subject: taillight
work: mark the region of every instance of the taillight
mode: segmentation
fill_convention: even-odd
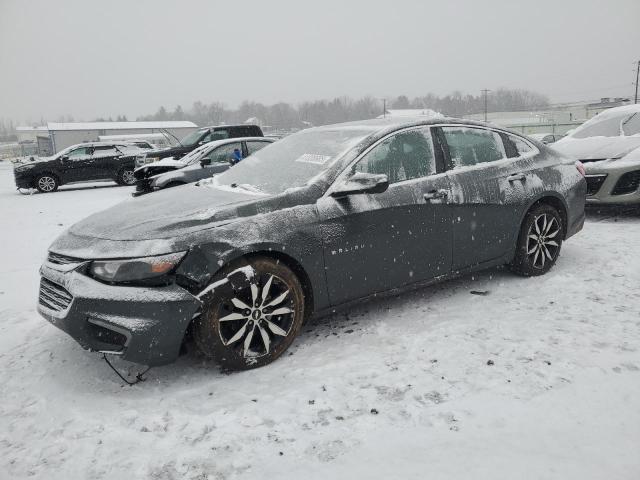
[[[575,165],[580,174],[584,177],[586,176],[586,174],[584,166],[581,161],[577,161],[576,160]]]

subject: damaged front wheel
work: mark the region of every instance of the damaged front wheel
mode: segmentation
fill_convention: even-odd
[[[203,298],[203,312],[194,327],[194,338],[199,350],[208,357],[213,358],[226,369],[241,370],[263,366],[278,358],[289,346],[299,331],[305,315],[303,289],[296,275],[286,266],[277,260],[265,256],[247,260],[244,266],[229,267],[214,279],[209,291]]]

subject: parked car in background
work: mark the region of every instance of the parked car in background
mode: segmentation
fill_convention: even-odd
[[[233,164],[232,157],[236,148],[241,152],[241,156],[245,158],[275,141],[276,140],[262,137],[241,138],[229,139],[210,142],[194,150],[178,160],[170,159],[165,159],[138,168],[133,172],[136,179],[136,190],[132,196],[137,196],[158,190],[191,183],[225,171]]]
[[[213,126],[201,128],[189,134],[179,141],[180,145],[148,153],[145,160],[145,164],[165,158],[172,157],[178,159],[197,148],[212,141],[230,138],[247,137],[264,137],[263,133],[260,127],[256,125],[225,125],[221,126]]]
[[[585,166],[587,185],[587,202],[594,204],[633,204],[640,203],[640,105],[629,105],[605,110],[576,129],[566,137],[553,145],[554,149],[567,156],[581,161]]]
[[[121,185],[133,185],[135,181],[134,172],[136,156],[142,152],[135,144],[94,142],[80,144],[71,146],[50,157],[36,158],[32,161],[19,164],[14,167],[14,175],[17,188],[35,188],[44,193],[53,192],[61,185],[72,183],[102,180],[112,180]]]
[[[529,134],[528,137],[540,142],[544,144],[550,144],[556,142],[565,136],[565,135],[550,133],[537,133],[533,134]]]
[[[188,330],[198,349],[229,369],[249,369],[270,363],[287,350],[309,315],[329,313],[375,295],[427,284],[504,263],[520,275],[543,275],[556,263],[563,242],[583,227],[586,185],[578,164],[518,134],[482,123],[442,118],[426,120],[391,118],[312,128],[283,138],[213,178],[117,205],[75,224],[53,243],[42,268],[38,312],[88,349],[119,354],[123,359],[148,365],[165,364],[176,360]]]

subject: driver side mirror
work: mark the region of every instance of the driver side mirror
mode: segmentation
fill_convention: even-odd
[[[212,162],[210,158],[205,158],[200,161],[200,164],[203,169],[204,168],[207,166],[211,165]]]
[[[347,179],[335,189],[331,194],[332,197],[339,198],[355,194],[374,193],[383,193],[388,189],[389,185],[388,177],[383,174],[373,174],[361,172],[357,172]]]
[[[60,160],[64,162],[69,160],[69,159],[68,155],[63,155],[65,156],[60,157]]]

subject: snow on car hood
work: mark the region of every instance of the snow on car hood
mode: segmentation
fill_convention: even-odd
[[[69,229],[70,234],[109,240],[123,241],[174,238],[195,231],[212,227],[217,222],[226,221],[239,216],[247,216],[257,213],[257,208],[238,209],[239,206],[256,201],[256,196],[240,191],[224,191],[217,189],[199,187],[194,185],[164,190],[121,203],[78,222]]]
[[[172,158],[164,158],[160,160],[140,167],[135,169],[136,172],[145,172],[150,170],[159,169],[167,170],[167,167],[171,167],[176,169],[184,167],[185,163],[179,160]]]
[[[617,158],[622,157],[636,148],[640,147],[640,136],[620,136],[616,137],[591,137],[580,139],[576,139],[567,137],[549,146],[564,155],[577,160],[604,159]]]

